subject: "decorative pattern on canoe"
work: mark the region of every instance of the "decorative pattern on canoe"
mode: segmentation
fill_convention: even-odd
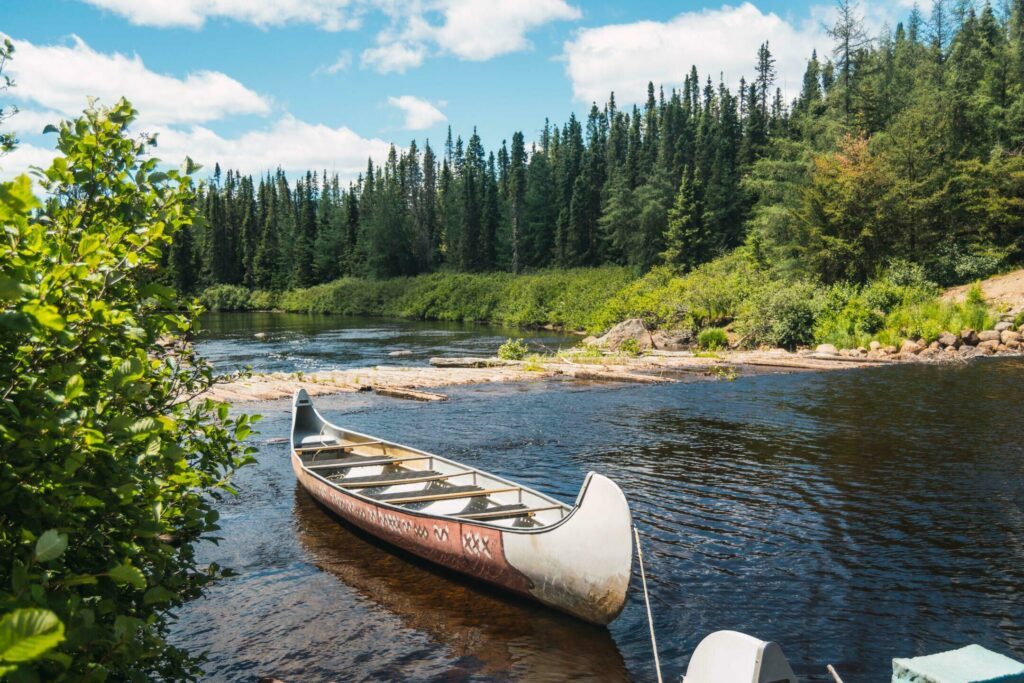
[[[299,482],[315,498],[348,522],[381,539],[425,559],[527,596],[531,595],[532,582],[506,560],[501,531],[469,523],[404,513],[361,500],[327,484],[303,469],[297,456],[291,456],[293,469]]]

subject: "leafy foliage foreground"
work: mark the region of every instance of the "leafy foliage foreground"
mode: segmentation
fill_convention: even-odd
[[[45,203],[35,198],[27,175],[0,184],[0,492],[0,673],[13,681],[56,680],[190,680],[199,676],[198,659],[166,642],[172,610],[225,572],[216,565],[198,566],[193,543],[219,528],[213,504],[234,470],[248,461],[250,450],[239,442],[249,434],[252,417],[229,417],[226,405],[196,398],[215,381],[210,369],[180,340],[192,332],[198,308],[176,313],[171,290],[151,280],[173,235],[193,221],[192,170],[161,172],[155,159],[144,157],[148,141],[131,139],[126,130],[136,113],[124,99],[109,109],[89,108],[81,119],[60,124],[57,147],[62,154],[38,179],[47,196]]]

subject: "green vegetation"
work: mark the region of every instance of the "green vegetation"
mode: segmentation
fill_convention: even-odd
[[[166,642],[172,611],[225,573],[218,565],[198,565],[193,545],[218,529],[214,504],[233,470],[249,461],[251,449],[239,443],[251,431],[249,417],[229,418],[227,406],[195,398],[215,382],[211,370],[187,345],[161,343],[193,332],[198,306],[177,313],[172,289],[154,281],[167,244],[193,221],[195,199],[189,171],[157,170],[157,160],[144,157],[148,145],[127,132],[136,112],[123,99],[110,109],[88,109],[81,119],[60,124],[57,146],[62,155],[39,178],[47,200],[35,199],[27,175],[0,184],[0,398],[0,669],[10,681],[194,680],[199,677],[198,659]]]
[[[637,340],[633,338],[627,338],[621,342],[618,348],[618,352],[623,355],[629,357],[635,357],[640,355],[641,353]]]
[[[714,351],[728,347],[728,339],[725,330],[713,327],[701,331],[697,338],[698,346],[704,350]]]
[[[526,357],[529,349],[526,343],[521,339],[509,339],[499,347],[497,354],[498,358],[506,360],[521,360]]]
[[[736,301],[751,298],[747,334],[769,343],[790,345],[809,342],[808,309],[793,292],[844,282],[862,288],[894,259],[919,265],[929,281],[942,286],[976,280],[1024,261],[1024,3],[1014,0],[1003,9],[937,0],[929,22],[915,9],[904,22],[870,40],[855,2],[840,0],[829,58],[811,53],[799,92],[787,103],[776,83],[775,59],[765,43],[751,61],[752,77],[734,89],[690,70],[679,89],[663,90],[651,84],[644,104],[620,109],[614,98],[559,126],[545,125],[529,150],[520,131],[489,153],[475,131],[467,140],[450,133],[440,153],[416,143],[369,163],[364,174],[347,186],[326,173],[308,172],[293,184],[280,172],[257,179],[218,169],[201,191],[203,222],[181,232],[169,257],[168,281],[186,293],[223,283],[276,292],[300,290],[315,296],[319,310],[360,310],[425,317],[584,324],[536,306],[510,305],[507,273],[542,271],[550,281],[557,269],[624,265],[639,275],[660,267],[654,279],[643,279],[602,324],[591,318],[585,324],[597,326],[641,310],[653,325],[682,317],[671,305],[649,300],[666,289],[698,329],[730,316]],[[717,261],[742,246],[752,258],[738,265],[768,272],[768,286]],[[422,296],[400,296],[404,278],[439,272]],[[710,280],[717,276],[754,289],[742,292]],[[384,280],[364,296],[354,290],[367,280]],[[486,273],[485,279],[461,281],[455,273]],[[523,286],[526,298],[552,299]],[[431,298],[450,295],[463,300],[450,303]],[[301,309],[300,301],[285,301],[282,308]],[[675,276],[695,277],[684,285]]]

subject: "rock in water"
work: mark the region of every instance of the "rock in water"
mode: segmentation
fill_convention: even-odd
[[[638,318],[632,318],[624,321],[616,325],[597,341],[598,345],[602,346],[611,350],[618,350],[622,343],[629,339],[634,339],[640,351],[654,349],[654,342],[651,334],[647,329],[642,320]]]
[[[410,355],[413,353],[411,350],[401,349],[403,350],[398,350],[387,353],[389,357],[396,357]]]
[[[263,332],[258,332],[253,335],[255,339],[266,339],[267,337],[267,333]]]

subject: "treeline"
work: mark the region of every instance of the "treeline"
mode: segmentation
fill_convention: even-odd
[[[836,45],[829,59],[810,55],[799,94],[787,103],[776,83],[775,61],[767,42],[757,51],[752,80],[731,88],[691,69],[680,89],[667,92],[649,85],[646,104],[620,110],[612,95],[603,107],[593,106],[584,121],[572,116],[561,126],[545,123],[535,144],[518,131],[489,153],[475,130],[467,141],[449,134],[439,154],[428,143],[391,150],[384,163],[369,162],[365,174],[344,187],[335,176],[310,172],[292,184],[281,171],[257,179],[217,168],[200,195],[205,221],[177,238],[169,258],[170,276],[179,290],[188,292],[219,283],[273,290],[310,286],[345,276],[388,278],[442,270],[518,272],[549,267],[628,265],[641,272],[661,263],[685,272],[745,243],[763,266],[826,281],[865,281],[894,257],[920,264],[934,282],[949,283],[986,275],[1024,256],[1024,0],[1004,9],[936,0],[927,19],[917,9],[892,31],[870,39],[854,4],[842,1],[831,33]]]

